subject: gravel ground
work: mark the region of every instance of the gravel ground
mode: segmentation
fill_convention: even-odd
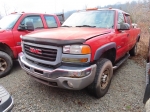
[[[73,91],[56,88],[52,88],[39,83],[35,81],[31,78],[22,70],[17,62],[14,63],[14,67],[10,75],[0,79],[0,85],[2,85],[10,92],[14,99],[14,107],[12,111],[15,112],[70,112],[78,112],[82,111],[87,112],[143,112],[144,108],[144,106],[142,102],[144,94],[145,84],[145,67],[140,64],[136,63],[133,59],[128,59],[123,65],[114,72],[114,76],[112,80],[110,88],[108,92],[105,96],[100,99],[97,99],[91,96],[87,93],[85,89],[80,91]]]

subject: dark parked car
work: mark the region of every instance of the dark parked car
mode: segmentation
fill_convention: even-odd
[[[8,92],[4,87],[0,85],[0,112],[10,112],[13,107],[13,100],[9,93]]]

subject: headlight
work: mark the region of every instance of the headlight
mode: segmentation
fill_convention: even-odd
[[[91,49],[90,48],[88,45],[67,45],[63,47],[63,53],[72,54],[90,54],[91,53]]]

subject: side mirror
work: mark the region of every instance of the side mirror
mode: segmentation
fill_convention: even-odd
[[[120,23],[122,24],[118,24],[117,27],[118,30],[129,30],[130,29],[130,25],[127,23]]]
[[[34,26],[32,22],[27,22],[26,25],[26,30],[30,31],[34,31]]]
[[[30,31],[34,31],[34,26],[32,22],[26,22],[26,25],[23,24],[19,25],[18,30],[21,31],[27,30]]]

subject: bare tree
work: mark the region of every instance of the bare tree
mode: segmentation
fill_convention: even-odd
[[[88,5],[86,3],[83,7],[83,9],[87,9],[88,7]]]
[[[3,7],[4,9],[5,15],[8,15],[8,13],[10,9],[6,3],[3,3]]]
[[[19,9],[17,7],[13,7],[13,11],[15,12]]]

